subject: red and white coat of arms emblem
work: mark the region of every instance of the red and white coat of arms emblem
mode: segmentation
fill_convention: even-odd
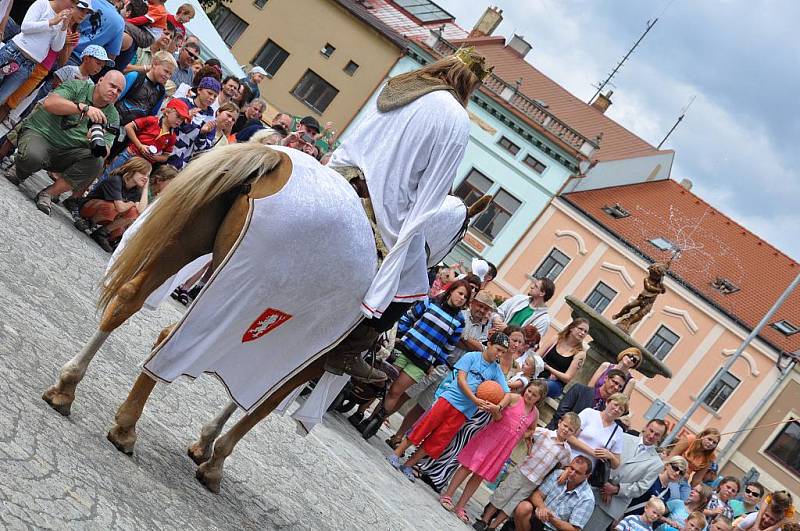
[[[250,326],[244,334],[242,338],[242,343],[253,341],[262,337],[293,317],[289,314],[273,308],[267,308]]]

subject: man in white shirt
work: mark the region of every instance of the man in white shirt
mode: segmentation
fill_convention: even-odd
[[[510,324],[522,327],[531,324],[535,326],[539,332],[541,338],[543,338],[550,325],[550,319],[546,304],[552,297],[555,291],[555,283],[548,278],[533,278],[527,294],[519,294],[513,296],[500,305],[493,319],[492,332],[500,331]]]

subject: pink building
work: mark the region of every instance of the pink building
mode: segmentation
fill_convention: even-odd
[[[667,261],[677,248],[685,249],[672,263],[669,277],[664,281],[667,292],[658,298],[651,313],[633,328],[631,335],[669,366],[674,378],[638,378],[631,405],[633,427],[642,425],[643,415],[657,398],[669,405],[668,421],[676,422],[799,272],[799,264],[753,234],[689,191],[690,185],[668,179],[571,193],[555,198],[547,209],[536,219],[500,267],[495,289],[504,296],[526,291],[532,276],[553,278],[557,288],[551,303],[554,333],[570,323],[571,310],[563,301],[568,294],[585,301],[608,318],[640,292],[647,266],[654,261]],[[686,426],[694,433],[712,425],[725,434],[764,423],[765,415],[773,425],[744,436],[724,435],[719,449],[727,470],[741,475],[755,467],[761,474],[761,481],[769,488],[786,488],[800,494],[800,423],[786,421],[800,417],[800,378],[793,364],[800,347],[800,292],[794,293],[711,393]]]

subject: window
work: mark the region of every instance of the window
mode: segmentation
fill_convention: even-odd
[[[523,161],[524,163],[532,169],[538,174],[542,174],[546,169],[546,165],[541,162],[531,155],[527,155]]]
[[[602,314],[611,301],[616,296],[617,292],[603,282],[600,281],[585,301],[587,305],[591,307],[597,312]]]
[[[257,8],[261,9],[266,5],[268,0],[254,0],[254,4]]]
[[[345,73],[351,76],[353,76],[359,67],[359,65],[353,61],[351,59],[343,69]]]
[[[725,295],[731,294],[739,291],[739,288],[726,278],[722,277],[716,277],[714,281],[711,284],[712,287],[721,293]]]
[[[661,325],[655,334],[648,342],[645,348],[659,360],[663,360],[676,344],[680,337],[664,325]]]
[[[335,97],[339,91],[311,70],[307,70],[304,75],[292,91],[292,94],[314,110],[320,114],[324,112]]]
[[[617,203],[613,205],[607,205],[602,207],[602,211],[612,217],[616,219],[621,219],[629,216],[630,214],[629,212]]]
[[[704,400],[704,404],[713,410],[718,411],[740,383],[740,380],[730,373],[726,371],[711,390]]]
[[[329,58],[331,57],[334,52],[336,48],[332,45],[330,43],[326,43],[322,49],[321,48],[320,52],[324,57]]]
[[[771,324],[772,327],[780,332],[785,335],[789,336],[794,334],[800,331],[800,328],[791,323],[787,320],[782,320]]]
[[[289,53],[271,40],[268,41],[253,60],[252,64],[262,67],[270,77],[274,76],[288,57]]]
[[[472,225],[475,229],[485,236],[492,240],[496,237],[511,217],[521,204],[521,202],[501,188],[494,196],[492,201],[484,212],[478,216]]]
[[[533,274],[532,277],[537,278],[547,278],[554,281],[567,265],[571,261],[569,257],[556,248],[553,248],[546,258]]]
[[[455,18],[449,13],[430,0],[393,0],[393,3],[420,21],[424,23],[443,21],[451,21]]]
[[[218,7],[208,16],[227,46],[232,47],[248,26],[246,22],[231,11],[228,7],[218,4]]]
[[[765,453],[774,458],[789,469],[796,475],[800,475],[800,421],[796,420],[787,424],[773,441],[768,446]]]
[[[503,135],[498,142],[500,146],[513,155],[515,155],[520,151],[520,147]]]
[[[661,237],[649,240],[650,243],[656,247],[661,250],[667,251],[673,249],[673,244],[667,240]]]
[[[479,171],[473,168],[455,190],[454,194],[462,199],[467,206],[471,206],[477,199],[486,194],[493,185],[493,182]]]

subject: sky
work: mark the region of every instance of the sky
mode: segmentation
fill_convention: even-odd
[[[607,88],[615,91],[607,115],[653,145],[658,145],[690,100],[695,99],[681,124],[662,147],[676,152],[671,178],[679,181],[688,177],[694,184],[692,191],[715,207],[796,260],[800,258],[800,150],[794,142],[800,142],[800,41],[796,37],[800,3],[794,0],[767,0],[755,3],[744,0],[492,0],[503,12],[504,20],[494,33],[509,38],[516,32],[534,46],[525,59],[581,99],[587,100],[597,91],[593,85],[602,81],[646,29],[647,20],[659,20]],[[489,4],[471,0],[434,0],[453,15],[459,25],[469,31]]]

